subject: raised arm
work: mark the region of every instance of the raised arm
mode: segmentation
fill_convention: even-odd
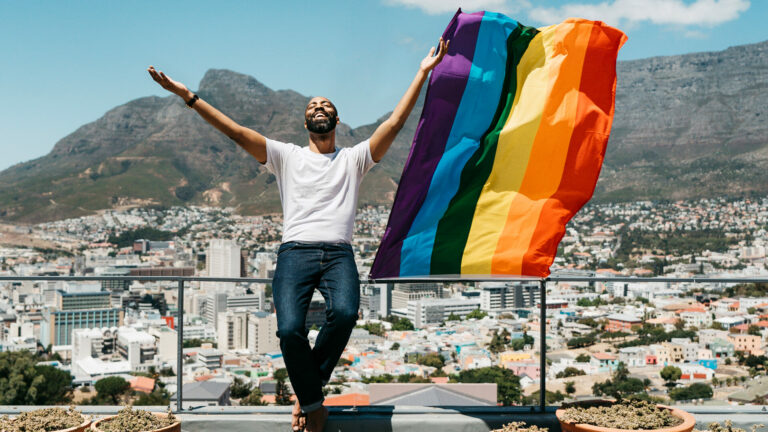
[[[376,130],[370,139],[370,148],[372,157],[375,162],[379,162],[383,157],[406,121],[415,104],[421,89],[429,73],[443,58],[448,49],[449,41],[444,42],[441,36],[437,52],[435,55],[435,47],[432,47],[427,56],[421,61],[419,69],[410,85],[388,119],[383,122]]]
[[[203,100],[199,99],[191,106],[200,116],[243,148],[256,158],[260,163],[265,163],[267,159],[266,146],[266,141],[265,137],[255,131],[240,125]],[[160,71],[155,70],[153,66],[149,66],[148,71],[152,78],[165,89],[182,98],[187,103],[195,96],[186,86],[179,82],[173,80]]]

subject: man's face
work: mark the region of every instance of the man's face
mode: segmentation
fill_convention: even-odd
[[[309,102],[305,110],[305,127],[311,132],[319,134],[324,134],[333,131],[338,122],[337,112],[335,106],[327,98],[321,97],[314,97]]]

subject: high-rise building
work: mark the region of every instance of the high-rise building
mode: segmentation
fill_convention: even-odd
[[[223,351],[236,350],[243,350],[248,348],[248,325],[249,313],[247,309],[240,309],[236,310],[226,310],[218,315],[217,336],[218,349]]]
[[[248,333],[247,338],[248,340],[247,347],[250,352],[254,354],[261,354],[279,351],[279,340],[277,336],[277,324],[276,315],[263,312],[251,312],[248,316]]]
[[[219,313],[226,311],[228,294],[225,292],[214,292],[205,296],[205,301],[203,307],[203,316],[207,322],[212,325],[217,326]]]
[[[208,277],[238,278],[241,277],[241,250],[234,240],[224,239],[211,239],[206,255],[206,272]],[[202,284],[204,289],[211,289],[233,287],[234,283],[218,282],[206,282]]]

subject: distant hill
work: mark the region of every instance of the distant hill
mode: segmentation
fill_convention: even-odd
[[[604,167],[597,188],[595,200],[678,199],[728,195],[768,194],[768,41],[714,52],[619,62],[616,115]],[[138,205],[166,206],[192,204],[235,206],[242,215],[280,211],[279,200],[273,177],[254,158],[185,107],[177,96],[140,98],[114,108],[97,120],[83,126],[56,143],[52,151],[45,156],[10,167],[0,173],[0,219],[12,222],[37,222],[89,214],[99,209]],[[209,70],[201,81],[196,93],[238,122],[275,139],[306,145],[307,137],[303,124],[303,110],[309,98],[290,90],[273,91],[249,76],[226,70]],[[386,158],[366,176],[361,193],[360,203],[391,203],[414,134],[423,101],[422,97]],[[347,147],[368,138],[384,117],[371,124],[352,129],[344,124],[338,126],[337,142]],[[339,117],[345,118],[343,105]]]

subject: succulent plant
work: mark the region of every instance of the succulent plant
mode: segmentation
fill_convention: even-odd
[[[49,432],[62,430],[78,426],[84,423],[86,419],[80,411],[76,410],[74,406],[70,406],[68,410],[60,408],[47,408],[21,413],[15,418],[11,418],[7,416],[0,417],[0,431],[5,432]]]
[[[658,407],[654,404],[643,400],[627,400],[607,406],[579,407],[570,407],[565,410],[562,420],[572,423],[578,423],[618,429],[659,429],[680,424],[683,420],[673,415],[670,410]]]
[[[726,420],[724,425],[714,422],[709,424],[706,430],[703,431],[695,429],[694,428],[693,432],[748,432],[747,430],[737,427],[733,427],[732,420]],[[762,424],[751,425],[749,432],[755,432],[765,426]]]
[[[163,428],[172,425],[178,421],[169,408],[167,417],[156,416],[151,412],[139,409],[134,410],[132,406],[129,405],[124,408],[114,417],[99,423],[98,427],[101,431],[108,432],[135,432],[150,431]]]
[[[496,429],[490,432],[548,432],[548,428],[540,428],[535,425],[527,426],[525,422],[512,422],[505,425],[500,429]]]

